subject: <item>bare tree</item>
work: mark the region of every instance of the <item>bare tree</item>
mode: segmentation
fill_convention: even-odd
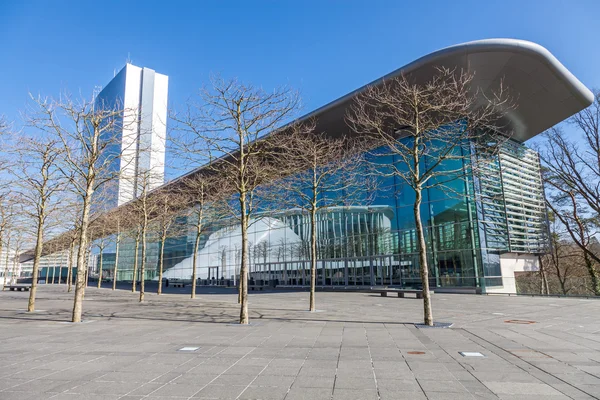
[[[121,239],[122,232],[121,231],[121,223],[122,219],[120,215],[115,215],[116,221],[115,220],[116,225],[115,239],[115,260],[113,270],[112,290],[116,290],[116,285],[118,277],[119,255]]]
[[[365,150],[360,143],[345,138],[333,139],[321,134],[314,133],[314,124],[293,126],[286,134],[274,139],[285,156],[281,158],[280,169],[291,175],[274,183],[272,193],[276,194],[276,202],[301,211],[309,215],[310,235],[310,284],[309,311],[315,311],[315,293],[317,273],[317,259],[319,258],[317,250],[317,215],[332,207],[352,205],[359,200],[363,206],[370,202],[370,196],[375,190],[376,181],[368,171],[363,155]]]
[[[132,287],[131,291],[136,293],[137,288],[137,284],[139,264],[139,252],[141,239],[142,229],[141,225],[137,224],[135,228],[130,231],[128,231],[128,235],[134,240],[134,255],[133,260],[132,283]]]
[[[11,284],[15,284],[17,281],[18,272],[18,268],[20,264],[19,257],[24,248],[31,245],[31,240],[27,237],[27,233],[22,229],[16,229],[11,236],[11,242],[13,243],[14,255],[12,258],[12,263]],[[7,262],[11,261],[7,255]]]
[[[580,134],[581,138],[569,140],[560,127],[554,127],[547,132],[545,146],[540,153],[544,169],[543,175],[547,193],[547,205],[566,230],[567,234],[583,252],[583,258],[591,280],[592,290],[596,296],[600,296],[600,274],[598,270],[600,255],[592,246],[594,238],[600,227],[600,92],[596,90],[595,101],[591,106],[578,113],[569,120],[569,124]]]
[[[162,285],[164,265],[164,255],[165,243],[169,236],[169,233],[175,223],[180,207],[180,203],[175,195],[166,192],[164,193],[158,193],[154,199],[157,209],[157,216],[154,220],[155,231],[157,239],[160,244],[159,252],[158,279],[158,284],[157,295],[162,294]]]
[[[500,130],[498,125],[503,112],[513,106],[501,85],[494,92],[482,93],[472,87],[473,73],[442,68],[438,68],[436,73],[425,83],[414,83],[414,77],[404,75],[384,81],[377,85],[370,86],[358,96],[346,118],[355,134],[364,135],[373,139],[373,147],[383,148],[386,155],[393,155],[399,162],[379,169],[383,175],[396,177],[415,193],[413,211],[418,248],[420,272],[423,289],[424,323],[432,326],[433,320],[429,287],[429,272],[426,249],[425,231],[421,216],[421,206],[423,199],[423,191],[429,188],[445,186],[449,182],[463,178],[464,166],[453,167],[449,161],[470,158],[472,146],[483,147],[482,155],[494,154],[509,134]]]
[[[9,266],[10,242],[12,231],[14,228],[15,221],[18,216],[16,212],[17,201],[8,189],[0,191],[0,258],[2,255],[2,250],[6,251],[6,255],[3,285],[3,292],[7,284]]]
[[[216,78],[212,80],[212,86],[201,91],[199,104],[190,104],[187,113],[181,116],[175,115],[174,119],[182,130],[192,138],[189,150],[194,153],[194,145],[199,145],[202,152],[207,148],[209,155],[209,163],[208,168],[222,178],[223,185],[231,185],[230,191],[236,198],[235,217],[239,222],[241,230],[240,307],[240,325],[249,323],[248,308],[248,275],[249,255],[248,228],[257,209],[254,194],[260,185],[270,180],[278,172],[264,160],[269,160],[269,152],[264,142],[260,140],[263,136],[276,130],[289,120],[299,108],[299,98],[297,93],[286,88],[277,89],[271,92],[243,84],[235,80],[228,81]]]
[[[108,233],[107,226],[105,221],[100,221],[95,224],[93,232],[95,239],[95,244],[98,250],[98,258],[97,262],[98,272],[98,277],[97,288],[100,289],[102,281],[104,264],[104,252],[108,244]]]
[[[160,204],[150,197],[151,184],[154,179],[152,171],[138,171],[136,182],[138,198],[130,204],[134,211],[133,214],[138,217],[138,225],[136,241],[136,259],[133,264],[137,266],[137,253],[138,243],[142,244],[141,245],[140,280],[140,287],[139,302],[144,301],[145,291],[145,280],[147,261],[147,238],[149,230],[149,223],[158,211]],[[134,272],[134,283],[135,281],[135,270]],[[135,282],[133,289],[135,292]]]
[[[136,121],[135,115],[129,118],[124,118],[123,110],[117,106],[96,105],[92,102],[84,101],[77,103],[65,96],[62,101],[36,99],[40,114],[33,124],[59,138],[62,148],[62,168],[65,176],[69,177],[73,189],[81,201],[81,211],[78,246],[77,265],[77,276],[72,317],[72,322],[81,322],[87,273],[87,256],[90,219],[95,192],[117,177],[118,168],[114,168],[114,163],[119,159],[121,152],[113,150],[121,143],[119,139],[124,127]]]
[[[2,292],[3,290],[4,292],[9,283],[8,280],[10,264],[10,253],[11,237],[11,233],[10,231],[6,231],[4,235],[6,253],[5,260],[5,265],[4,276]]]
[[[188,200],[188,204],[192,205],[188,213],[188,219],[193,222],[195,235],[192,259],[192,279],[191,298],[194,299],[196,295],[198,260],[198,254],[200,242],[202,237],[207,231],[210,224],[216,223],[223,218],[223,209],[218,206],[223,203],[217,201],[211,195],[217,183],[215,176],[190,176],[183,179],[182,191]]]
[[[19,153],[19,166],[12,171],[18,179],[19,194],[21,199],[22,212],[34,221],[35,231],[35,244],[33,262],[32,281],[27,310],[31,312],[35,311],[35,301],[37,290],[37,281],[40,262],[43,253],[44,241],[44,235],[48,232],[50,220],[59,209],[60,201],[56,198],[58,193],[64,189],[64,183],[60,176],[57,161],[61,154],[58,141],[51,137],[47,137],[42,134],[37,138],[21,135],[18,141],[18,145],[15,150]]]

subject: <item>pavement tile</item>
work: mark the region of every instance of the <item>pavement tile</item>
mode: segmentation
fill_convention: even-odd
[[[345,377],[337,377],[335,380],[335,388],[360,389],[376,389],[376,382],[373,376],[369,378]]]
[[[90,382],[68,390],[68,393],[93,394],[114,395],[122,395],[127,394],[132,391],[143,385],[136,382]]]
[[[252,385],[257,386],[273,386],[286,387],[290,387],[297,377],[289,376],[262,375],[259,375],[252,383]]]
[[[0,293],[2,323],[0,327],[0,400],[65,399],[73,400],[98,399],[145,400],[203,398],[280,398],[286,394],[285,400],[347,398],[370,399],[379,394],[380,399],[425,399],[424,389],[429,399],[497,398],[516,399],[589,399],[600,392],[600,346],[597,339],[600,323],[593,315],[600,315],[600,302],[575,299],[553,299],[524,297],[472,296],[435,294],[435,314],[455,324],[451,329],[420,330],[398,321],[419,321],[423,305],[416,301],[391,302],[363,293],[319,293],[318,298],[328,312],[309,314],[303,311],[308,295],[302,292],[252,293],[251,298],[251,319],[257,323],[249,326],[227,325],[238,318],[239,309],[235,293],[210,294],[200,286],[201,302],[173,293],[158,297],[148,291],[147,303],[140,305],[131,291],[90,288],[84,310],[95,323],[77,325],[61,324],[19,316],[22,300],[11,293]],[[58,320],[67,320],[72,296],[59,286],[45,285],[39,289],[39,306]],[[459,356],[458,351],[481,351],[486,358],[472,359]],[[511,318],[534,320],[532,325],[508,325],[504,321]],[[181,353],[176,350],[187,345],[201,346],[195,353]],[[412,351],[422,351],[426,354],[408,354]],[[112,313],[120,318],[104,318]]]
[[[335,380],[335,376],[330,376],[326,377],[322,376],[298,376],[293,383],[293,387],[298,388],[296,387],[309,388],[323,388],[332,389],[334,385]]]
[[[220,385],[241,385],[245,386],[250,384],[258,375],[226,375],[224,374],[219,376],[211,382],[211,384]]]
[[[320,388],[296,388],[292,387],[285,398],[285,400],[330,400],[332,395],[332,389]]]
[[[245,390],[240,395],[238,399],[241,400],[284,400],[286,397],[288,391],[288,387],[279,387],[257,386],[251,385]]]
[[[555,396],[562,396],[560,392],[548,385],[540,383],[505,382],[483,382],[491,391],[499,395],[532,395]]]
[[[379,397],[376,390],[364,390],[336,388],[333,393],[332,400],[378,400]]]
[[[236,399],[246,388],[246,386],[228,385],[223,385],[211,384],[198,391],[193,397],[201,399]]]
[[[423,379],[417,378],[419,384],[426,393],[433,392],[442,392],[463,393],[468,390],[457,380],[449,381],[438,380],[432,375],[431,379]]]
[[[190,397],[199,392],[203,385],[196,385],[184,384],[170,383],[162,386],[155,391],[150,394],[153,396],[163,396],[167,397],[169,396]]]

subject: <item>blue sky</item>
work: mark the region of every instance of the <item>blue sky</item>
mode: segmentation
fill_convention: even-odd
[[[479,39],[501,37],[527,39],[545,46],[588,87],[600,87],[600,0],[442,1],[239,1],[100,1],[0,0],[0,113],[14,120],[26,104],[28,92],[57,96],[62,89],[90,97],[95,85],[105,85],[130,57],[134,64],[149,67],[170,76],[170,104],[176,108],[206,82],[211,71],[268,88],[285,84],[301,90],[306,113],[430,52],[454,44]]]

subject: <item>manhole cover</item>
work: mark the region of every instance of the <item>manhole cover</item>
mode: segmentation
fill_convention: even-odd
[[[536,321],[524,320],[506,320],[505,323],[520,324],[532,324],[536,323]]]
[[[427,353],[420,351],[419,351],[408,351],[407,354],[414,355],[422,355]]]

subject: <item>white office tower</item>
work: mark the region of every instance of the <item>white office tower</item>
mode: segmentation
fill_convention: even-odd
[[[112,132],[117,139],[115,143],[121,149],[114,149],[113,154],[120,153],[120,158],[115,158],[111,167],[114,172],[119,171],[118,182],[113,182],[111,190],[104,190],[104,195],[111,194],[105,201],[109,208],[121,205],[139,196],[142,188],[153,189],[164,183],[164,173],[168,87],[168,76],[157,73],[152,69],[138,67],[128,63],[104,88],[96,97],[94,106],[123,110],[123,118],[119,132]]]

